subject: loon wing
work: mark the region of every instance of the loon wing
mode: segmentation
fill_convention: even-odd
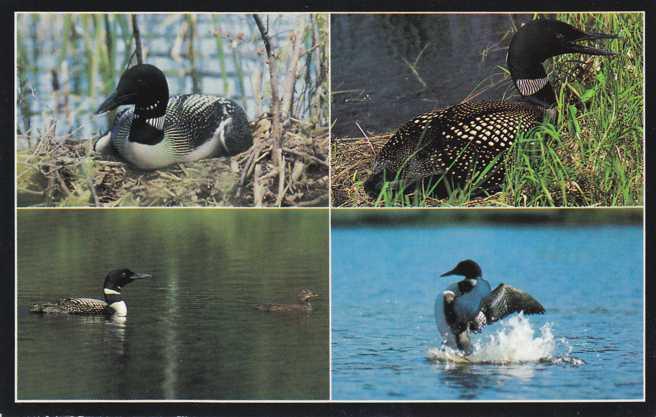
[[[502,319],[508,315],[513,313],[522,311],[526,314],[541,314],[545,312],[544,307],[534,298],[530,295],[509,285],[504,284],[500,284],[497,288],[481,300],[481,311],[485,314],[488,324]]]
[[[90,298],[67,298],[59,301],[59,306],[74,314],[94,314],[103,313],[107,307],[107,303],[102,300]]]
[[[508,149],[519,132],[535,126],[543,117],[543,109],[523,103],[508,101],[485,101],[476,103],[465,102],[429,113],[421,114],[401,127],[382,149],[377,159],[397,162],[396,165],[401,165],[400,157],[404,158],[413,157],[416,162],[408,165],[409,169],[423,171],[415,176],[442,174],[447,170],[453,171],[460,180],[485,167],[501,153]],[[408,142],[414,142],[415,155],[407,155]]]

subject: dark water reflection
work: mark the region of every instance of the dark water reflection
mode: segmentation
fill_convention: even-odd
[[[332,117],[335,124],[332,131],[335,138],[360,135],[356,120],[368,132],[380,133],[393,129],[420,113],[461,102],[482,82],[500,78],[501,71],[497,66],[504,66],[509,37],[504,37],[515,25],[530,19],[530,15],[487,14],[475,15],[438,14],[432,15],[332,15],[331,22]],[[499,99],[509,88],[509,83],[502,83],[484,92],[478,99]]]
[[[326,399],[328,395],[328,227],[326,210],[263,211],[251,210],[42,210],[18,212],[18,399]],[[151,280],[132,283],[123,293],[130,310],[127,319],[121,321],[97,317],[44,317],[28,313],[29,304],[72,296],[101,297],[102,281],[107,270],[121,266],[154,274]],[[297,289],[309,286],[321,295],[311,315],[274,315],[254,310],[254,304],[262,302],[293,302]]]

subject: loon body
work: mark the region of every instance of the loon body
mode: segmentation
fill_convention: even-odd
[[[297,294],[298,304],[258,304],[254,307],[259,310],[271,312],[308,312],[312,311],[312,306],[310,302],[311,300],[319,297],[318,294],[309,289],[301,289]]]
[[[531,21],[520,28],[513,38],[508,50],[507,63],[513,83],[521,95],[521,99],[516,101],[493,101],[474,103],[467,102],[420,115],[399,128],[381,150],[374,162],[371,175],[365,183],[365,190],[373,197],[377,197],[386,181],[398,186],[399,179],[410,189],[419,185],[435,185],[435,195],[446,196],[454,189],[464,187],[473,181],[482,189],[490,191],[500,188],[505,176],[504,163],[497,163],[506,153],[519,133],[527,131],[536,126],[548,115],[552,113],[556,102],[555,94],[542,64],[548,58],[567,53],[579,53],[593,55],[614,55],[608,51],[575,44],[579,41],[615,38],[617,36],[598,33],[585,33],[563,22],[545,19]],[[491,167],[486,173],[486,167]]]
[[[70,298],[62,299],[55,303],[34,304],[29,310],[34,313],[78,314],[97,315],[106,315],[127,316],[127,307],[125,302],[121,296],[121,288],[135,280],[152,277],[148,274],[134,272],[127,269],[117,269],[109,272],[106,277],[103,286],[104,301],[99,299],[89,298]]]
[[[468,354],[473,353],[470,341],[470,331],[479,332],[487,325],[495,322],[513,313],[522,311],[526,314],[541,314],[545,311],[542,305],[530,295],[506,284],[500,284],[493,290],[488,282],[482,278],[482,273],[478,264],[470,260],[464,260],[453,269],[440,276],[460,275],[466,277],[461,281],[450,285],[435,299],[435,316],[438,332],[448,346],[457,348]]]
[[[245,112],[236,102],[222,97],[194,94],[189,94],[169,97],[168,85],[165,76],[157,67],[145,63],[128,69],[121,77],[116,91],[102,103],[96,113],[102,113],[113,109],[121,105],[134,105],[134,108],[124,109],[117,115],[109,132],[94,143],[94,151],[102,153],[115,154],[142,170],[153,170],[181,162],[189,162],[206,158],[235,155],[248,149],[252,144],[252,135]]]

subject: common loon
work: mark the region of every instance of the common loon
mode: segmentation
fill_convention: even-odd
[[[130,68],[122,74],[116,91],[101,104],[95,114],[103,113],[122,105],[134,105],[134,108],[124,109],[118,113],[109,132],[95,142],[94,147],[95,152],[118,155],[133,165],[143,170],[153,170],[181,162],[189,162],[206,158],[235,155],[251,147],[253,140],[245,111],[235,102],[226,98],[206,95],[190,94],[169,97],[168,85],[164,74],[157,67],[147,64],[140,64]]]
[[[259,310],[271,312],[308,312],[312,311],[312,306],[310,300],[320,297],[319,295],[311,290],[304,288],[297,293],[298,304],[257,304],[255,307]]]
[[[522,97],[516,101],[491,101],[475,103],[466,102],[420,115],[400,127],[376,156],[371,175],[363,185],[370,196],[377,197],[386,181],[397,187],[403,182],[409,191],[421,184],[434,187],[434,194],[444,198],[455,189],[461,189],[474,180],[482,190],[492,191],[500,189],[505,176],[503,158],[518,134],[537,126],[547,116],[555,113],[556,97],[542,63],[549,58],[568,53],[611,56],[612,52],[581,45],[575,42],[617,38],[613,34],[585,33],[566,23],[554,20],[543,19],[531,21],[522,26],[512,38],[506,60],[514,85]]]
[[[438,331],[448,347],[456,347],[466,354],[471,354],[470,331],[479,332],[487,325],[502,319],[512,313],[522,311],[526,314],[541,314],[545,312],[543,306],[529,294],[503,283],[499,285],[492,291],[489,283],[482,278],[482,271],[478,264],[471,260],[465,260],[458,263],[455,268],[441,275],[442,277],[454,275],[460,275],[466,277],[461,281],[450,285],[435,299],[435,317]]]
[[[150,278],[151,274],[137,273],[127,269],[117,269],[109,272],[106,277],[103,285],[104,301],[92,298],[68,298],[62,299],[55,303],[34,304],[29,310],[34,313],[84,314],[94,315],[98,315],[102,314],[122,317],[127,315],[127,307],[125,302],[121,296],[121,288],[138,279]]]

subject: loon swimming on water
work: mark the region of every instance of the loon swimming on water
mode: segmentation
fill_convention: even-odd
[[[55,303],[34,304],[29,310],[34,313],[84,314],[91,315],[112,315],[123,317],[127,315],[127,307],[125,302],[121,296],[121,288],[135,280],[147,278],[152,276],[144,273],[137,273],[127,269],[117,269],[109,272],[106,277],[103,285],[104,301],[92,298],[68,298],[62,299]]]
[[[271,312],[310,312],[313,308],[310,302],[310,300],[320,297],[319,295],[311,290],[304,288],[297,293],[298,304],[258,304],[254,307],[259,310]]]
[[[487,325],[502,319],[512,313],[522,311],[526,314],[541,314],[545,312],[543,306],[529,294],[506,284],[500,284],[493,290],[488,282],[482,278],[482,271],[478,264],[471,260],[465,260],[458,263],[455,268],[441,275],[442,277],[454,275],[460,275],[466,278],[461,281],[450,285],[435,299],[435,319],[439,333],[448,347],[456,347],[466,354],[471,354],[473,350],[470,341],[470,331],[478,332]]]
[[[443,197],[448,195],[452,190],[462,188],[475,181],[482,190],[492,191],[499,189],[505,177],[504,163],[499,163],[519,133],[528,131],[554,112],[556,97],[542,63],[549,58],[567,53],[612,56],[612,52],[581,45],[575,42],[618,38],[614,35],[599,33],[585,33],[563,22],[545,19],[531,21],[522,26],[512,38],[507,55],[507,65],[514,84],[522,97],[516,101],[491,101],[475,103],[467,102],[420,115],[399,128],[377,155],[372,168],[372,173],[363,186],[368,194],[374,198],[378,196],[386,181],[397,187],[401,181],[410,190],[420,185],[434,186],[434,194]]]
[[[236,102],[226,98],[206,95],[190,94],[169,97],[168,85],[164,74],[157,67],[147,64],[140,64],[130,68],[122,74],[116,91],[101,104],[96,114],[104,113],[121,105],[134,105],[134,108],[124,109],[118,113],[109,132],[94,143],[95,152],[117,155],[142,170],[153,170],[181,162],[189,162],[206,158],[235,155],[250,148],[253,142],[252,135],[245,112]]]

